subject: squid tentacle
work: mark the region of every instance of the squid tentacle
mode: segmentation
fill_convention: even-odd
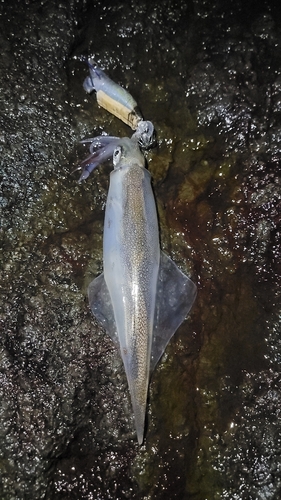
[[[97,137],[92,139],[94,140],[87,139],[80,142],[87,143],[91,142],[90,147],[90,155],[86,159],[82,161],[79,168],[83,170],[78,182],[80,182],[88,178],[91,172],[96,168],[102,163],[109,159],[113,154],[115,148],[120,140],[120,138],[112,136],[101,136]],[[97,147],[96,151],[93,150]]]

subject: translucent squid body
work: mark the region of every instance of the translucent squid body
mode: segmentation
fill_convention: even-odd
[[[129,387],[135,420],[135,424],[139,445],[143,442],[148,387],[150,375],[164,351],[167,344],[192,307],[196,294],[196,287],[192,281],[180,271],[173,261],[160,250],[156,207],[151,185],[151,177],[145,166],[145,161],[139,147],[137,138],[120,138],[104,136],[89,140],[95,147],[99,145],[101,151],[93,161],[97,163],[107,156],[110,150],[113,157],[114,170],[110,173],[110,183],[105,212],[103,248],[103,260],[104,272],[90,283],[88,293],[91,310],[106,330],[119,349],[124,365]]]

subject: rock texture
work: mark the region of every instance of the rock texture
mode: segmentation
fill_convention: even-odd
[[[149,2],[141,0],[113,5],[111,1],[61,1],[5,2],[1,3],[0,117],[1,121],[0,210],[1,251],[0,368],[0,495],[3,500],[117,499],[234,500],[277,500],[281,496],[280,439],[281,396],[280,391],[280,259],[281,37],[279,4],[219,0],[215,3],[203,0]],[[72,173],[86,153],[78,141],[102,133],[125,136],[130,132],[126,126],[97,106],[94,96],[87,96],[81,87],[88,69],[77,59],[81,56],[92,55],[114,80],[128,87],[140,106],[146,119],[152,120],[158,132],[158,149],[150,153],[147,162],[153,178],[159,214],[162,247],[199,285],[198,299],[190,317],[179,329],[151,380],[145,445],[137,447],[125,374],[113,346],[90,313],[85,295],[88,282],[101,272],[103,212],[111,166],[105,163],[83,185],[77,185],[78,173]]]

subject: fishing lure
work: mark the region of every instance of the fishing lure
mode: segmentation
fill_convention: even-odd
[[[149,121],[144,121],[144,120],[137,103],[128,91],[116,83],[107,76],[104,71],[99,68],[91,59],[86,61],[89,67],[90,75],[84,80],[83,87],[87,93],[92,93],[95,89],[98,104],[130,126],[135,132],[141,147],[145,149],[151,148],[155,141],[155,133],[153,124]]]

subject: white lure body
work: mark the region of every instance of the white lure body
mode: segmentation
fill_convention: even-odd
[[[139,122],[143,120],[142,114],[138,108],[137,103],[128,91],[110,79],[93,61],[89,60],[88,63],[90,71],[90,75],[84,81],[83,86],[86,92],[91,93],[94,89],[96,92],[98,104],[123,121],[134,130],[137,128]]]

